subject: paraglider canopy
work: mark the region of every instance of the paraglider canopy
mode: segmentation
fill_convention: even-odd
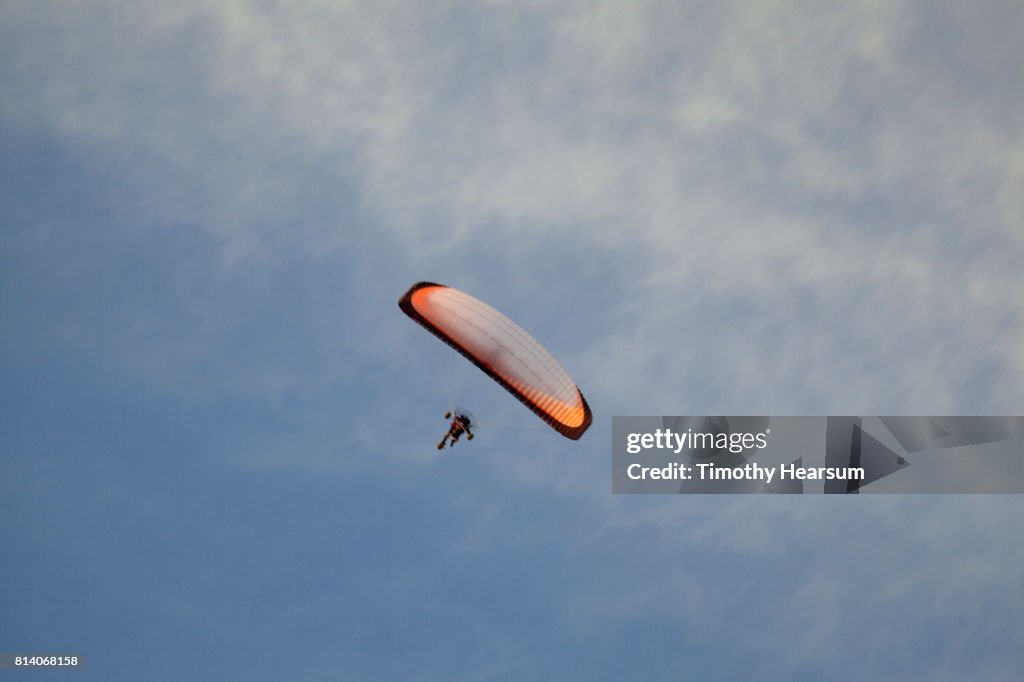
[[[410,317],[461,354],[509,392],[558,432],[573,440],[580,438],[593,421],[591,411],[579,388],[551,355],[528,333],[494,308],[471,296],[453,288],[430,282],[421,282],[412,286],[399,301],[400,308]]]

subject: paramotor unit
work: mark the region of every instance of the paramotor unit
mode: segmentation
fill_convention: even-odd
[[[493,307],[457,289],[430,282],[419,282],[411,287],[399,301],[399,306],[404,313],[462,355],[563,436],[575,440],[580,438],[592,422],[592,413],[579,388],[553,357],[527,332]]]
[[[466,434],[467,440],[471,440],[475,437],[472,429],[476,427],[475,419],[466,411],[457,409],[454,413],[450,411],[445,413],[444,418],[451,421],[448,431],[438,444],[437,449],[444,449],[450,438],[450,445],[453,446],[457,443],[461,435]]]

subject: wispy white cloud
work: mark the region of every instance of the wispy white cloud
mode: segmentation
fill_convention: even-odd
[[[604,391],[668,406],[706,364],[705,389],[738,409],[802,411],[1013,411],[1022,401],[1024,213],[1017,188],[1022,165],[1021,96],[1007,88],[1019,50],[1009,38],[1019,13],[992,3],[973,8],[875,2],[820,9],[789,2],[681,5],[673,3],[496,4],[432,7],[367,3],[287,5],[187,4],[172,8],[63,5],[6,5],[4,69],[18,96],[4,98],[3,116],[22,125],[48,126],[81,145],[100,168],[118,174],[127,209],[165,222],[192,223],[215,234],[232,263],[296,246],[307,253],[330,254],[342,247],[372,253],[375,233],[409,260],[424,252],[458,260],[469,244],[486,243],[513,268],[531,272],[534,258],[514,245],[562,238],[609,264],[621,252],[637,253],[641,269],[615,273],[619,298],[604,293],[586,371]],[[367,212],[366,224],[339,223],[339,209],[354,202]],[[670,372],[681,387],[656,381]]]

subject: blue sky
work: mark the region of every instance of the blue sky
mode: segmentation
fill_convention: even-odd
[[[612,414],[1021,414],[1024,410],[1024,98],[1018,85],[1024,12],[1018,3],[585,3],[81,3],[5,2],[0,8],[0,447],[0,651],[65,650],[86,654],[89,668],[49,679],[680,679],[1017,679],[1024,649],[1024,550],[1015,541],[1024,504],[1015,496],[867,496],[850,500],[611,496],[610,429]],[[581,385],[596,415],[592,429],[575,444],[546,429],[399,312],[397,297],[422,278],[450,284],[496,305],[540,339]],[[447,391],[492,422],[469,447],[437,453]]]

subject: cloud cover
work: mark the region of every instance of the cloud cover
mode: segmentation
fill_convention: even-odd
[[[761,676],[839,676],[1010,677],[1019,646],[1020,550],[1003,545],[1021,504],[1013,498],[780,503],[742,500],[621,500],[607,494],[608,415],[680,413],[1020,413],[1023,405],[1024,105],[1019,89],[1021,9],[1014,3],[849,3],[827,7],[795,3],[201,3],[12,3],[0,7],[0,111],[6,131],[3,310],[13,333],[3,341],[9,481],[99,463],[111,482],[81,491],[60,475],[35,496],[7,483],[4,506],[29,529],[72,536],[77,522],[52,510],[91,500],[98,550],[86,552],[83,608],[137,571],[102,577],[108,554],[121,557],[110,523],[135,547],[157,528],[187,586],[174,608],[156,595],[176,580],[171,571],[134,584],[121,607],[141,615],[176,613],[181,633],[204,621],[212,631],[184,636],[197,651],[210,641],[247,653],[274,639],[310,657],[310,677],[329,668],[322,648],[295,645],[314,625],[357,672],[413,677],[617,676],[634,663],[666,677],[693,663],[706,678],[751,672],[729,654],[777,660]],[[393,301],[421,277],[451,283],[498,305],[542,339],[582,385],[599,419],[575,452],[533,433],[493,436],[457,467],[422,451],[436,436],[431,341],[401,318]],[[31,577],[41,565],[76,566],[74,556],[40,543],[5,576],[44,593],[67,576]],[[15,600],[10,630],[54,641],[52,625]],[[282,521],[248,515],[268,493],[279,515],[305,495],[312,508]],[[298,583],[295,613],[253,598]],[[91,647],[103,653],[121,628],[110,611]],[[903,634],[877,625],[909,612],[924,614]],[[853,639],[883,662],[871,669],[844,646]],[[173,466],[210,475],[225,487],[196,485]],[[333,534],[318,516],[342,522],[330,550],[308,550]],[[167,558],[155,548],[137,561],[140,574]],[[226,633],[257,620],[267,624],[248,639]],[[27,543],[31,532],[8,520],[3,532]],[[145,523],[125,516],[155,496]],[[226,587],[253,564],[265,566],[248,582]],[[277,557],[290,552],[307,558],[300,569]],[[143,628],[151,651],[166,632]],[[208,540],[180,530],[207,526]],[[242,539],[216,550],[233,529]]]

